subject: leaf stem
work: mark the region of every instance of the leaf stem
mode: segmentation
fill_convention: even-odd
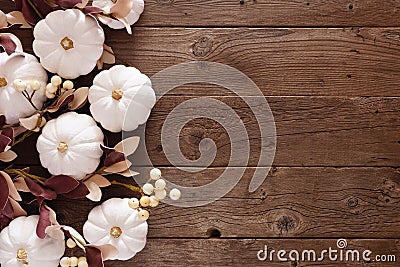
[[[111,184],[116,185],[122,186],[129,189],[130,190],[134,192],[137,192],[143,194],[143,192],[141,188],[128,184],[123,183],[113,180],[115,181],[111,181]]]
[[[46,178],[45,178],[31,174],[28,173],[22,170],[18,169],[5,169],[4,171],[8,174],[13,174],[18,175],[25,179],[26,178],[30,178],[39,183],[43,185],[45,184]]]
[[[28,131],[24,133],[18,140],[14,141],[15,142],[11,145],[14,146],[22,142],[27,138],[33,134],[35,132],[31,131]]]

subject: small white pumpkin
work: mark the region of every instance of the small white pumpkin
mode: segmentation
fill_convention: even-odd
[[[0,53],[0,114],[4,114],[6,118],[6,122],[9,124],[13,124],[18,123],[19,118],[27,117],[35,113],[35,109],[22,94],[15,89],[13,85],[14,80],[19,79],[25,82],[28,86],[27,90],[29,94],[31,94],[30,83],[33,80],[38,80],[41,84],[41,89],[34,94],[33,102],[37,108],[41,108],[46,99],[45,94],[45,88],[48,78],[46,72],[34,56],[26,53],[15,53],[9,56],[5,53]]]
[[[119,253],[112,259],[123,260],[127,260],[133,257],[145,247],[148,229],[148,225],[146,221],[142,220],[138,217],[138,211],[131,209],[128,203],[129,199],[114,198],[104,202],[101,206],[94,207],[88,216],[88,220],[84,225],[83,230],[84,236],[91,244],[100,245],[110,244],[117,248]]]
[[[156,102],[156,97],[149,78],[134,67],[126,67],[122,65],[113,66],[110,70],[105,70],[99,73],[95,78],[92,86],[89,91],[90,110],[93,117],[96,121],[100,122],[104,128],[112,132],[129,131],[133,131],[141,124],[146,122],[152,109]],[[134,111],[134,114],[129,114],[129,118],[124,119],[129,107],[129,111]]]
[[[132,0],[132,6],[131,10],[127,16],[126,15],[126,19],[129,25],[132,25],[138,21],[141,14],[143,13],[145,4],[143,0]],[[111,8],[115,5],[116,1],[108,0],[94,0],[92,4],[92,6],[94,6],[100,8],[106,12],[111,12]],[[108,26],[113,29],[121,29],[125,27],[123,23],[117,20],[110,18],[102,16],[98,18],[100,21]]]
[[[58,240],[47,237],[44,239],[39,239],[36,234],[36,227],[40,216],[36,216],[23,217],[19,217],[13,220],[8,227],[4,228],[0,234],[0,265],[6,267],[23,267],[27,266],[32,267],[57,267],[61,258],[65,251],[65,247],[64,240]]]
[[[68,175],[80,180],[84,178],[86,174],[93,173],[99,165],[101,157],[103,153],[100,146],[103,142],[103,133],[94,120],[90,116],[73,112],[68,112],[55,119],[48,122],[43,129],[41,134],[38,139],[37,144],[37,149],[40,154],[40,160],[43,166],[53,175]]]
[[[36,24],[34,31],[34,36],[33,49],[35,53],[39,58],[44,68],[53,73],[56,73],[62,77],[68,79],[73,79],[91,72],[102,55],[105,37],[103,29],[99,26],[97,21],[92,16],[87,16],[77,9],[69,9],[64,11],[60,10],[48,14],[45,19]]]

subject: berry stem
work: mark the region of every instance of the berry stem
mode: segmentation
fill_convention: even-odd
[[[111,184],[116,185],[122,186],[129,189],[130,190],[134,192],[137,192],[142,194],[143,196],[143,192],[141,188],[128,184],[119,182],[114,180],[115,181],[111,181]]]

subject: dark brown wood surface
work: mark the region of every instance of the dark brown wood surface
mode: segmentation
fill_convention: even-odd
[[[149,241],[145,250],[128,262],[109,262],[107,266],[389,266],[397,266],[400,259],[400,16],[400,1],[354,0],[315,1],[215,0],[152,0],[146,1],[146,9],[131,37],[123,31],[107,31],[107,44],[112,46],[117,56],[117,63],[135,66],[149,76],[178,63],[200,60],[224,63],[238,69],[250,77],[265,95],[274,115],[277,133],[277,148],[272,170],[260,188],[252,194],[247,191],[251,176],[257,166],[260,143],[260,135],[254,116],[245,104],[244,99],[216,86],[197,84],[186,85],[175,89],[157,103],[146,126],[146,146],[154,165],[161,166],[165,176],[180,185],[194,186],[208,183],[220,175],[229,161],[230,140],[222,126],[209,120],[199,119],[188,124],[180,134],[181,151],[189,160],[200,157],[199,144],[204,137],[214,139],[218,149],[217,157],[208,169],[199,173],[185,173],[172,166],[166,158],[160,139],[160,129],[171,110],[184,101],[201,96],[215,98],[231,106],[244,122],[251,141],[251,155],[248,166],[234,165],[247,168],[239,184],[223,198],[206,206],[194,208],[181,208],[163,205],[152,211],[149,223]],[[279,263],[262,262],[257,259],[257,252],[266,245],[275,249],[311,249],[320,250],[335,246],[338,238],[348,238],[349,247],[356,249],[370,249],[376,254],[397,256],[397,263],[293,262]],[[97,204],[85,200],[73,201],[60,200],[50,204],[59,214],[59,221],[81,229],[88,213]],[[16,148],[20,156],[15,164],[19,166],[33,166],[32,171],[39,174],[46,174],[40,167],[33,137]],[[104,190],[103,199],[133,195],[128,191],[114,186]],[[23,42],[26,51],[31,51],[32,32],[17,31]],[[110,143],[115,144],[121,138],[121,134],[107,134]],[[12,3],[1,0],[0,9],[11,10]],[[89,77],[79,80],[78,84],[91,85]],[[133,182],[128,178],[112,177],[127,182]],[[144,164],[138,159],[136,166]]]

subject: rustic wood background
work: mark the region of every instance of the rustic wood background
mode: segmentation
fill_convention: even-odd
[[[351,247],[373,250],[377,254],[395,254],[400,262],[400,16],[400,0],[357,0],[146,0],[145,12],[129,37],[124,31],[107,31],[107,44],[112,46],[117,55],[117,63],[134,65],[149,76],[177,63],[204,60],[224,63],[236,68],[248,75],[261,89],[269,102],[276,121],[277,135],[277,150],[273,168],[261,188],[252,194],[246,190],[258,159],[257,146],[261,145],[254,117],[243,100],[221,88],[205,85],[182,86],[161,99],[155,108],[147,125],[147,147],[154,165],[161,166],[166,176],[181,184],[204,184],[216,178],[223,170],[229,159],[229,139],[222,127],[207,120],[198,120],[186,126],[181,135],[182,152],[193,160],[199,156],[198,145],[202,138],[214,138],[219,149],[217,157],[210,168],[199,174],[189,174],[178,171],[166,160],[160,141],[159,130],[170,110],[185,100],[200,96],[214,97],[228,104],[243,118],[250,137],[253,152],[246,172],[239,185],[225,197],[209,205],[196,208],[180,208],[162,205],[151,213],[148,247],[129,262],[109,262],[108,266],[338,266],[338,263],[267,263],[257,261],[257,251],[267,245],[276,249],[316,249],[336,246],[337,238],[347,238]],[[59,221],[80,229],[94,203],[83,201],[56,201],[50,205],[59,213]],[[40,168],[34,145],[35,137],[17,148],[20,156],[15,164],[19,166],[31,165],[34,173],[46,173]],[[104,200],[114,196],[130,196],[130,192],[112,187],[105,190]],[[22,37],[25,50],[31,52],[32,32],[26,30],[17,32]],[[399,263],[339,263],[340,266],[398,266]],[[12,1],[1,0],[0,8],[6,11],[12,10]],[[121,138],[119,134],[107,134],[113,145]],[[78,81],[83,85],[90,85],[90,78]]]

